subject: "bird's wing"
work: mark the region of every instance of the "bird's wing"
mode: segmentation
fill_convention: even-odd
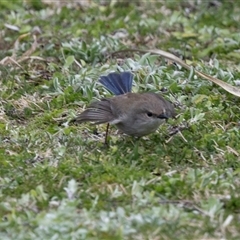
[[[112,113],[110,104],[111,104],[109,100],[107,99],[102,99],[102,100],[91,103],[86,110],[79,115],[77,117],[75,120],[77,122],[94,122],[95,124],[99,124],[104,123],[111,122],[115,120],[115,118]]]

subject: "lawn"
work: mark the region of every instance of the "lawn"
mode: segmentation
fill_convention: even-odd
[[[219,86],[198,76],[193,68],[189,70],[156,54],[129,51],[113,53],[125,49],[161,49],[175,55],[197,70],[216,78],[236,87],[240,87],[240,2],[227,0],[205,1],[128,1],[60,1],[32,0],[24,1],[0,1],[0,203],[0,239],[8,240],[47,239],[89,239],[94,240],[131,239],[135,240],[188,239],[240,239],[240,98],[226,91]],[[94,100],[112,95],[98,83],[99,77],[114,71],[131,71],[134,75],[133,92],[159,92],[176,106],[177,117],[160,126],[157,132],[139,139],[118,133],[115,127],[111,125],[107,146],[104,142],[106,125],[97,126],[90,123],[72,124],[71,120],[84,110],[88,104]]]

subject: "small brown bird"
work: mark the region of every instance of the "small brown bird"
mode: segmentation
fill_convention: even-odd
[[[150,92],[142,93],[131,93],[132,86],[133,74],[129,72],[123,72],[121,73],[111,73],[107,76],[101,76],[99,82],[101,83],[116,96],[109,98],[104,98],[98,101],[91,103],[84,112],[83,112],[74,120],[77,122],[93,122],[96,124],[106,123],[116,125],[117,128],[128,135],[140,137],[156,131],[160,125],[167,119],[175,116],[175,111],[173,105],[158,94]]]

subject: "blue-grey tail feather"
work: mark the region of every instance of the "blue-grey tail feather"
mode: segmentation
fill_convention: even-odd
[[[133,75],[131,72],[123,72],[119,73],[111,73],[107,76],[101,76],[99,80],[100,83],[115,95],[119,95],[131,92],[132,89]]]

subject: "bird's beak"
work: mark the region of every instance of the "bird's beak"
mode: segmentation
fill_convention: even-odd
[[[161,113],[163,114],[158,115],[157,118],[164,119],[168,119],[169,118],[165,113]]]

